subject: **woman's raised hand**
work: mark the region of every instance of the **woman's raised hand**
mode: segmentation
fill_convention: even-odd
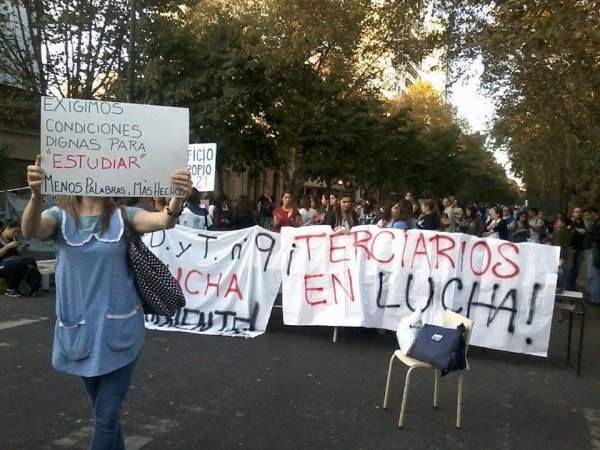
[[[171,179],[173,186],[177,187],[183,190],[186,195],[192,191],[192,184],[191,175],[190,171],[186,169],[182,169],[175,172]]]
[[[44,172],[41,166],[41,155],[37,155],[36,160],[34,164],[27,167],[27,179],[28,185],[32,192],[36,196],[41,196],[41,187],[43,180],[44,176]]]

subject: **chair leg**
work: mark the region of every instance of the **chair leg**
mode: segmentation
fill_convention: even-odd
[[[411,372],[417,367],[412,367],[408,369],[406,376],[403,393],[400,413],[399,420],[399,428],[403,428],[405,414],[408,395],[408,391],[410,386]]]
[[[462,406],[463,384],[463,371],[459,371],[458,378],[458,386],[457,407],[457,411],[456,428],[459,429],[462,427]]]
[[[338,336],[338,327],[334,327],[333,336],[332,340],[335,344],[337,342]]]
[[[581,360],[582,354],[583,340],[584,334],[585,316],[585,312],[582,312],[581,316],[580,329],[579,344],[578,351],[577,370],[577,374],[579,377],[581,370]]]
[[[434,369],[434,397],[433,406],[436,410],[438,407],[438,389],[439,383],[440,373],[439,369],[435,368]]]
[[[383,403],[383,410],[387,410],[388,405],[389,393],[391,384],[391,380],[395,356],[393,353],[389,364],[385,391]]]

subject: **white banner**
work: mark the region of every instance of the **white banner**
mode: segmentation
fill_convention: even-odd
[[[335,234],[325,225],[299,228],[284,227],[281,234],[283,303],[284,323],[290,325],[356,326],[396,330],[400,319],[417,308],[423,309],[425,322],[441,325],[445,308],[449,308],[476,321],[470,344],[501,350],[543,356],[547,354],[554,302],[559,254],[559,247],[527,243],[519,244],[493,239],[480,239],[467,235],[415,230],[405,231],[367,226],[354,227],[349,234]]]
[[[199,192],[214,191],[216,167],[216,161],[217,147],[215,143],[208,144],[189,144],[188,168],[192,176],[192,184]]]
[[[232,336],[254,337],[264,333],[281,283],[279,236],[258,226],[243,230],[223,232],[201,231],[176,225],[175,229],[147,234],[143,239],[146,244],[167,265],[182,287],[187,303],[173,318],[146,315],[146,328]]]
[[[133,197],[161,197],[182,196],[184,192],[171,186],[171,177],[176,170],[186,168],[188,159],[189,127],[189,110],[181,108],[49,97],[41,97],[41,164],[45,171],[45,176],[41,191],[46,194]]]

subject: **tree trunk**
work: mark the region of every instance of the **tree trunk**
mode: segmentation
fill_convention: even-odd
[[[289,158],[285,168],[282,170],[283,180],[283,191],[291,193],[294,199],[298,198],[301,192],[304,181],[300,174],[298,158],[299,151],[296,147],[292,147],[289,152]]]

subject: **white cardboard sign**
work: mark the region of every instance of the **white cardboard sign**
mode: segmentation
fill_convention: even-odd
[[[214,191],[216,166],[216,161],[217,147],[216,143],[206,143],[202,144],[189,144],[188,170],[190,170],[192,177],[192,184],[199,192]]]
[[[46,174],[41,188],[43,194],[135,197],[160,197],[183,196],[184,192],[171,186],[171,177],[177,170],[187,167],[189,135],[189,109],[89,100],[41,97],[41,164]]]

